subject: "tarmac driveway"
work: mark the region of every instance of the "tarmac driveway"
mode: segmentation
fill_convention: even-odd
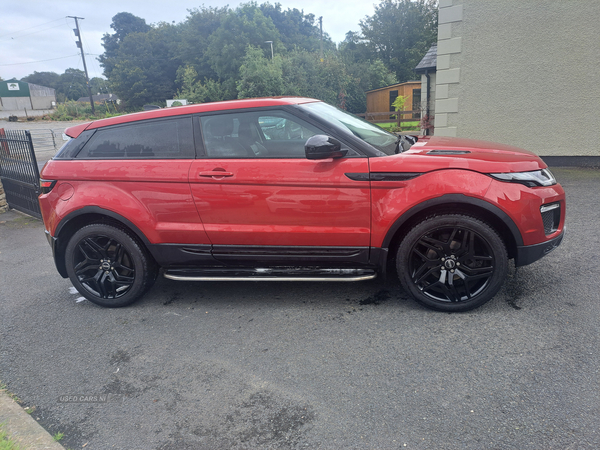
[[[567,233],[562,245],[543,260],[514,272],[494,301],[471,313],[453,314],[434,312],[418,307],[392,282],[375,281],[349,284],[269,283],[182,283],[161,278],[146,297],[129,308],[103,309],[85,301],[56,273],[41,222],[11,212],[0,215],[0,309],[1,315],[0,380],[28,406],[36,407],[32,416],[51,433],[64,432],[63,446],[72,449],[247,449],[257,448],[362,449],[600,449],[600,388],[599,384],[600,274],[597,263],[600,252],[600,170],[554,169],[555,174],[568,193]]]

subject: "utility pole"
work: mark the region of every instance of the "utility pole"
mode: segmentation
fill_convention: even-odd
[[[324,58],[323,53],[323,17],[321,16],[319,17],[320,29],[320,58],[322,62]]]
[[[81,17],[71,16],[66,17],[75,19],[76,29],[73,30],[76,36],[79,40],[76,43],[77,47],[80,49],[83,62],[83,65],[86,79],[86,83],[91,105],[92,114],[95,115],[95,108],[92,95],[86,63],[85,59],[80,30],[79,31],[78,19],[85,19]]]

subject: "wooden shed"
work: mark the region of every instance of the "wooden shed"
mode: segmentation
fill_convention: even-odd
[[[421,101],[421,81],[409,81],[402,83],[396,84],[372,90],[366,92],[367,102],[367,113],[393,111],[395,107],[391,106],[398,96],[402,96],[407,97],[403,111],[420,111]],[[419,115],[414,113],[413,118],[418,119]]]

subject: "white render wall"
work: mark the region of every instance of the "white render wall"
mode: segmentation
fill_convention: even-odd
[[[600,0],[439,0],[435,135],[467,137],[506,143],[531,150],[541,156],[600,156],[600,25]]]

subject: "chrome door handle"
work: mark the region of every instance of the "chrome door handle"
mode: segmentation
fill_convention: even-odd
[[[199,175],[201,177],[232,177],[234,173],[222,171],[206,171],[204,172],[200,172]]]

